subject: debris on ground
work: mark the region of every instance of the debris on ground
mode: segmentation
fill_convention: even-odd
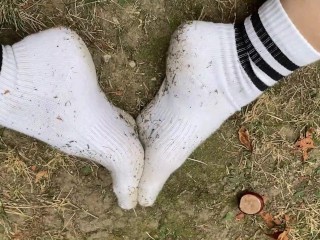
[[[239,200],[239,207],[240,211],[235,217],[235,221],[239,221],[245,218],[246,215],[259,215],[271,233],[265,235],[271,238],[278,240],[289,240],[289,235],[290,229],[288,225],[290,218],[287,214],[275,217],[271,213],[264,211],[265,201],[266,203],[266,197],[254,192],[245,191],[242,195]]]
[[[295,146],[302,154],[302,160],[303,162],[307,161],[309,157],[308,152],[313,149],[315,148],[314,142],[312,138],[312,134],[314,130],[311,128],[307,130],[305,134],[301,134],[301,135],[297,141],[296,140]]]
[[[45,169],[44,171],[40,171],[36,174],[35,183],[37,183],[44,178],[48,178],[49,176],[47,171]]]
[[[289,240],[288,233],[289,235],[290,229],[288,228],[284,229],[286,230],[274,232],[273,234],[268,234],[266,235],[273,239],[280,240]]]
[[[249,151],[252,152],[253,150],[252,141],[250,140],[249,131],[243,126],[242,125],[238,132],[239,136],[239,140],[244,147]]]

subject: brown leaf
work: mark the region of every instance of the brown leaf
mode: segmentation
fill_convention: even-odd
[[[306,138],[312,138],[312,133],[313,135],[314,130],[315,129],[311,128],[307,130],[305,136],[306,134]]]
[[[238,132],[239,136],[239,140],[242,144],[247,150],[252,152],[253,149],[249,134],[248,130],[243,126],[242,125]]]
[[[239,212],[236,216],[237,217],[235,217],[237,221],[239,221],[245,218],[245,214],[243,212]]]
[[[283,219],[275,218],[273,219],[275,220],[273,220],[276,225],[281,225],[283,223]]]
[[[46,178],[48,178],[48,173],[45,169],[44,171],[40,171],[36,174],[35,183],[38,183],[41,179]]]
[[[260,215],[268,227],[270,228],[274,227],[275,223],[274,221],[274,217],[269,213],[262,211],[260,214]]]
[[[288,236],[289,230],[290,229],[287,229],[285,230],[281,233],[280,234],[277,239],[278,240],[289,240]]]
[[[9,93],[11,92],[9,90],[5,90],[3,94],[4,95],[8,94]]]
[[[308,153],[310,150],[315,148],[314,142],[312,138],[312,135],[313,129],[310,129],[306,132],[305,136],[300,136],[300,138],[296,141],[295,146],[302,154],[302,161],[307,161],[309,157],[308,154]]]
[[[275,232],[271,234],[266,234],[267,236],[273,239],[276,239],[277,240],[279,236],[282,232],[283,231],[279,232]]]
[[[268,236],[272,238],[272,239],[281,240],[289,240],[288,233],[289,235],[290,230],[291,229],[287,228],[286,229],[281,231],[277,231],[271,234],[265,234]]]

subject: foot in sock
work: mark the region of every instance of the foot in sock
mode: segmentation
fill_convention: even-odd
[[[273,85],[279,80],[299,67],[312,63],[320,58],[320,54],[305,40],[292,23],[278,0],[269,0],[259,9],[259,13],[248,17],[243,24],[236,25],[230,24],[218,24],[196,21],[181,26],[173,35],[168,53],[166,77],[159,92],[155,98],[138,117],[137,121],[140,138],[145,148],[145,165],[139,187],[139,194],[138,201],[143,206],[151,206],[168,178],[174,171],[180,167],[191,153],[218,128],[227,118],[262,94],[263,90]]]
[[[95,69],[90,53],[84,43],[76,33],[64,28],[56,28],[31,35],[12,46],[2,46],[3,55],[0,76],[0,125],[39,139],[68,154],[92,160],[110,170],[113,178],[113,189],[118,198],[119,204],[122,208],[127,209],[135,207],[137,200],[137,188],[142,171],[144,158],[143,150],[135,130],[135,123],[131,116],[116,108],[108,101],[98,85]]]

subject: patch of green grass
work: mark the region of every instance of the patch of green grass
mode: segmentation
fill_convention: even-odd
[[[176,231],[171,229],[166,226],[161,226],[160,230],[159,228],[158,238],[156,239],[161,240],[167,240],[168,238],[171,239],[175,240],[179,239],[179,237]]]
[[[168,34],[167,36],[157,37],[151,38],[142,49],[141,47],[140,51],[136,54],[137,59],[141,60],[142,61],[151,62],[155,64],[163,64],[165,59],[168,47],[169,47],[170,37]],[[164,66],[161,67],[164,68]]]
[[[134,2],[134,0],[118,0],[118,3],[122,6],[127,5],[125,4],[130,4]]]
[[[234,220],[235,216],[234,212],[229,212],[224,216],[223,220],[226,221],[230,221]]]
[[[85,166],[80,169],[80,170],[83,175],[87,176],[91,174],[92,172],[93,174],[93,171],[91,167],[89,166]]]

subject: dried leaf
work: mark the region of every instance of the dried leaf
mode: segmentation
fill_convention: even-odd
[[[283,219],[275,218],[273,219],[275,220],[273,220],[276,225],[281,225],[283,223]]]
[[[275,223],[274,221],[274,217],[269,213],[262,211],[260,214],[260,215],[268,227],[270,228],[274,227]]]
[[[279,236],[282,232],[281,230],[281,232],[277,232],[270,234],[266,234],[267,236],[273,239],[276,239],[277,240]]]
[[[287,229],[281,233],[278,237],[277,240],[289,240],[288,236],[289,230]]]
[[[249,134],[248,130],[243,126],[242,125],[238,132],[239,136],[239,140],[242,144],[247,150],[252,151],[253,149]]]
[[[45,169],[45,171],[40,171],[36,174],[35,183],[38,183],[41,179],[46,178],[48,178],[48,173]]]
[[[313,129],[309,129],[306,133],[305,136],[300,136],[300,138],[296,141],[295,146],[300,152],[301,150],[302,155],[302,159],[303,161],[307,161],[309,157],[308,154],[308,153],[310,150],[315,148],[314,142],[312,138],[312,135]]]
[[[273,239],[279,240],[279,236],[280,238],[282,233],[283,234],[284,231],[279,231],[275,232],[271,234],[265,234],[268,236]]]
[[[288,234],[289,234],[290,229],[288,228],[284,229],[286,230],[281,231],[277,231],[272,234],[265,234],[268,236],[273,239],[280,240],[289,240]]]
[[[314,130],[315,129],[311,128],[307,130],[305,136],[306,134],[306,138],[312,138],[312,133],[313,135]]]
[[[4,95],[8,94],[9,93],[11,92],[9,90],[5,90],[3,94]]]
[[[239,221],[245,218],[245,214],[243,212],[239,212],[236,216],[236,220]]]

